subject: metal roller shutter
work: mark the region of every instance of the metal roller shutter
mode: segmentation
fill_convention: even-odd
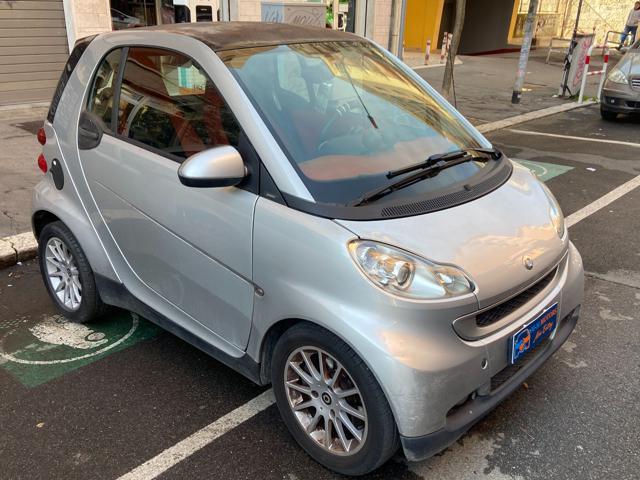
[[[50,101],[61,72],[68,57],[68,47],[62,0],[0,0],[0,105],[46,101]]]

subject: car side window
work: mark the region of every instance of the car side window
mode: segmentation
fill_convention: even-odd
[[[186,158],[194,154],[217,145],[228,145],[237,146],[240,128],[231,111],[217,89],[201,67],[189,57],[177,52],[157,48],[141,47],[131,47],[126,60],[120,93],[117,126],[117,134],[149,146],[166,154],[182,158]]]
[[[118,74],[121,55],[121,49],[117,49],[112,51],[104,58],[97,71],[94,77],[87,105],[87,110],[101,119],[109,130],[113,130],[111,123],[112,123],[113,100],[114,88]]]

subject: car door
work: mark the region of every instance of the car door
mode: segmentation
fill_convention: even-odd
[[[121,256],[125,261],[114,265],[125,286],[147,304],[163,302],[182,311],[192,324],[183,326],[194,331],[199,324],[238,348],[245,348],[249,336],[253,305],[254,287],[251,281],[253,213],[257,197],[248,187],[196,188],[181,185],[177,173],[180,163],[189,156],[217,145],[237,146],[242,136],[240,127],[207,73],[194,61],[184,54],[160,48],[132,47],[110,52],[99,66],[90,89],[86,110],[81,115],[78,132],[81,164],[97,209],[91,219],[105,224],[117,247],[111,255]]]

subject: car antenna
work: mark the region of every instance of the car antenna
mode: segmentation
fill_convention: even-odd
[[[369,120],[372,125],[375,129],[379,128],[373,117],[370,113],[356,88],[343,60],[340,60],[340,65],[341,63],[342,68],[346,75],[358,99],[366,113]]]

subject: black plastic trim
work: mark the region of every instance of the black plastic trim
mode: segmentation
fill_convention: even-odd
[[[393,203],[380,201],[360,206],[353,206],[334,204],[325,204],[308,201],[284,192],[282,194],[287,205],[291,208],[324,218],[361,221],[400,218],[435,212],[463,204],[472,201],[490,193],[498,188],[508,181],[513,171],[513,166],[509,160],[503,155],[492,167],[488,165],[472,178],[452,185],[444,189],[432,192],[410,202],[400,203]]]
[[[447,448],[511,394],[533,373],[562,346],[574,329],[578,320],[580,307],[577,308],[564,317],[555,336],[541,353],[528,364],[521,369],[495,392],[485,396],[479,396],[465,404],[447,417],[445,428],[421,437],[407,437],[401,436],[401,442],[406,458],[411,461],[419,461],[432,456]]]
[[[51,163],[50,171],[55,185],[56,189],[62,190],[64,186],[64,175],[62,167],[60,161],[56,158],[54,158]]]
[[[53,95],[47,115],[47,119],[50,123],[54,122],[56,112],[60,101],[70,77],[86,49],[96,36],[94,35],[82,39],[77,42],[76,43],[64,67]]]
[[[178,174],[181,183],[186,186],[190,187],[199,188],[213,188],[235,186],[242,182],[244,179],[244,177],[237,178],[233,177],[225,178],[197,178],[197,179],[181,176],[183,175]]]
[[[256,362],[246,353],[240,358],[233,357],[205,342],[199,337],[193,334],[139,300],[122,284],[101,275],[95,275],[95,279],[101,300],[106,304],[131,311],[152,322],[214,358],[222,363],[238,372],[258,385],[265,385],[261,378],[260,371],[260,363]]]

